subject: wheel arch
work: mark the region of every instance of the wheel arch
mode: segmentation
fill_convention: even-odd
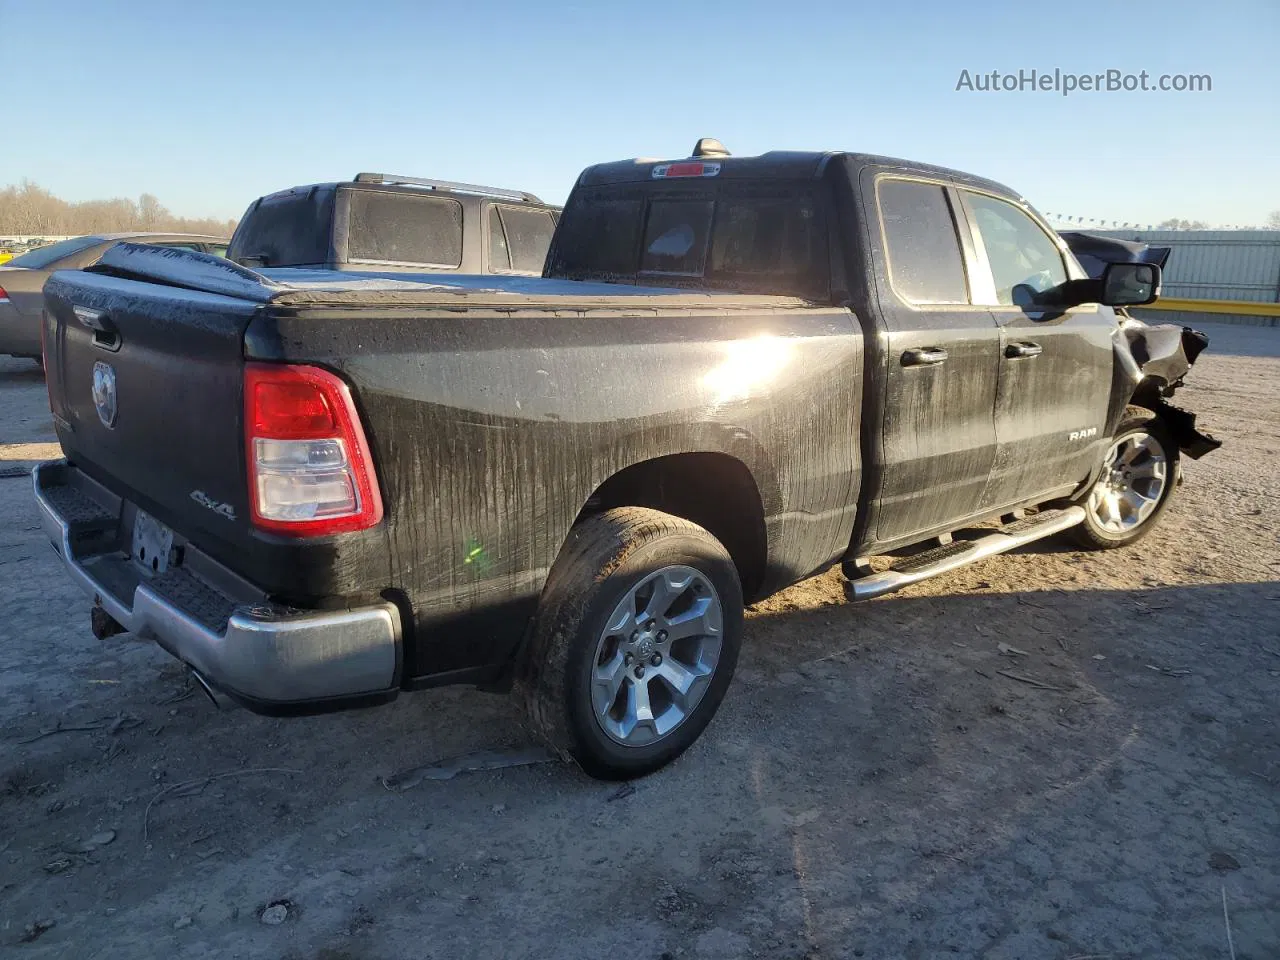
[[[631,463],[605,479],[584,503],[574,525],[589,516],[620,506],[642,506],[672,514],[702,526],[722,543],[735,563],[745,598],[754,598],[764,582],[768,556],[765,522],[768,493],[761,490],[755,474],[745,461],[726,452],[701,450],[662,455]]]

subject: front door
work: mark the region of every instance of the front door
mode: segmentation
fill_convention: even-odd
[[[1029,211],[1002,198],[969,190],[959,191],[972,230],[976,264],[973,273],[975,301],[988,304],[999,327],[1001,344],[995,422],[999,448],[981,506],[992,510],[1064,493],[1084,480],[1101,457],[1109,438],[1104,436],[1113,371],[1112,335],[1116,321],[1111,308],[1093,304],[1053,311],[1035,307],[1036,296],[1070,279],[1084,276],[1061,243]]]
[[[994,408],[999,366],[999,333],[989,307],[971,304],[951,191],[946,183],[889,175],[875,179],[875,193],[881,229],[872,246],[884,261],[877,273],[882,285],[879,301],[885,327],[886,397],[882,436],[883,467],[874,538],[883,545],[926,534],[978,513],[996,455]]]

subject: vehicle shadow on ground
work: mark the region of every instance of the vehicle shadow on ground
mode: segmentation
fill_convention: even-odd
[[[27,386],[44,382],[44,368],[33,362],[11,358],[0,357],[0,387],[11,386]]]
[[[738,676],[708,734],[672,767],[628,787],[600,784],[561,763],[464,775],[395,792],[382,785],[395,772],[440,758],[526,742],[508,700],[465,690],[423,691],[380,709],[290,721],[214,711],[183,691],[181,670],[146,645],[119,639],[94,676],[127,680],[94,689],[92,700],[39,711],[69,726],[98,715],[125,718],[122,728],[21,742],[40,730],[7,730],[0,812],[30,844],[49,831],[50,799],[110,814],[122,840],[112,904],[145,912],[163,891],[196,899],[292,897],[305,904],[310,886],[280,864],[304,863],[312,875],[359,871],[359,901],[393,913],[421,897],[422,844],[441,865],[490,856],[497,865],[432,876],[441,897],[521,897],[538,888],[543,910],[522,918],[528,937],[559,943],[558,917],[570,915],[612,923],[618,897],[641,888],[637,909],[665,936],[730,925],[774,956],[846,956],[863,944],[880,956],[953,946],[968,955],[1031,909],[1053,915],[1062,944],[1079,952],[1134,949],[1163,941],[1158,914],[1086,921],[1109,896],[1124,915],[1127,897],[1178,904],[1190,853],[1203,865],[1205,815],[1257,803],[1280,777],[1280,749],[1270,723],[1279,650],[1240,639],[1280,635],[1280,583],[1268,582],[1140,590],[1088,590],[893,597],[855,606],[845,603],[832,576],[828,602],[789,610],[785,593],[749,618]],[[37,867],[30,895],[95,898],[95,873],[85,867],[42,878]],[[1234,853],[1264,892],[1271,874],[1256,874],[1275,829],[1235,841]],[[915,945],[875,933],[884,918],[906,909]],[[312,950],[332,944],[323,909],[314,903]],[[1237,929],[1266,943],[1266,925],[1242,907]],[[446,917],[420,918],[423,935],[457,936]],[[1053,884],[1058,869],[1085,870],[1095,885]],[[202,784],[199,777],[254,770],[269,771]],[[195,778],[196,785],[155,802],[161,790]],[[34,807],[23,802],[25,789],[44,784]],[[73,774],[106,763],[111,777]],[[1058,955],[1013,945],[1011,955]],[[147,867],[160,854],[179,866]]]

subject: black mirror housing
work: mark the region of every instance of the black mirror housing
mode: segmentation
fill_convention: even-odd
[[[1160,267],[1153,263],[1111,263],[1106,266],[1101,279],[1101,303],[1108,306],[1138,306],[1154,302],[1159,297],[1162,276]]]

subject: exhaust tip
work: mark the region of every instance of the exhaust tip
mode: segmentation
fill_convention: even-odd
[[[220,710],[230,705],[231,701],[223,694],[219,692],[197,671],[193,668],[189,668],[190,674],[200,688],[207,696],[215,708]]]

